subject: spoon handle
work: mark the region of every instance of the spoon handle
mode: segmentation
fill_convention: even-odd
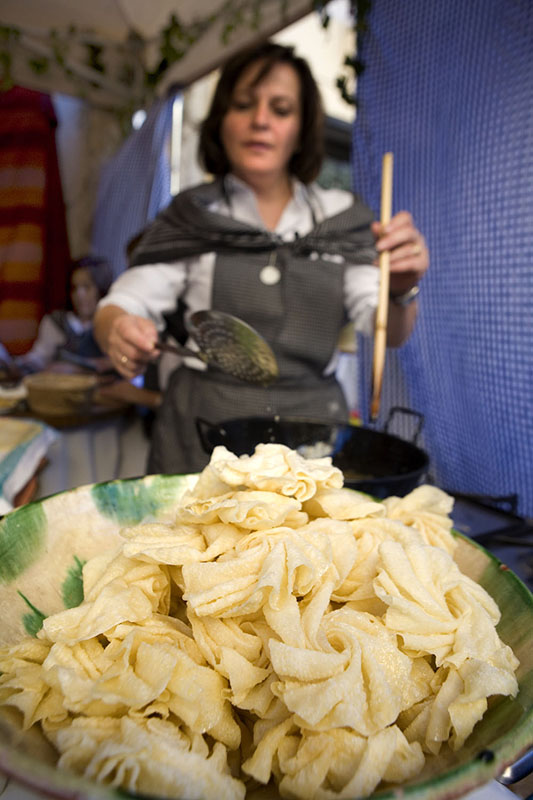
[[[181,356],[189,356],[197,358],[205,362],[206,358],[205,354],[200,351],[195,351],[182,345],[174,345],[159,340],[156,344],[156,349],[162,352],[172,353]]]

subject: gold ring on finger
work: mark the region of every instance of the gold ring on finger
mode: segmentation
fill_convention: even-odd
[[[128,361],[128,357],[126,355],[122,355],[120,359],[121,363],[125,365]]]

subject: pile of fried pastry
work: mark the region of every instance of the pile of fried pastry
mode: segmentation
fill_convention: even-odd
[[[45,618],[39,635],[0,650],[0,705],[18,707],[24,729],[37,724],[58,751],[58,767],[128,791],[165,798],[234,799],[267,784],[281,797],[322,800],[368,796],[378,788],[414,779],[431,757],[460,748],[486,710],[490,695],[517,695],[517,659],[495,630],[501,614],[490,594],[460,570],[453,556],[458,542],[451,532],[452,498],[434,486],[422,485],[405,497],[377,500],[343,487],[343,475],[328,458],[308,459],[282,445],[262,444],[249,456],[237,456],[218,446],[193,489],[184,495],[172,522],[148,522],[121,529],[121,544],[89,560],[83,567],[84,603]]]

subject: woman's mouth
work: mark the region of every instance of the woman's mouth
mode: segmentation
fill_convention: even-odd
[[[267,144],[269,143],[253,140],[245,142],[245,147],[248,149],[263,151],[271,149],[273,145]]]

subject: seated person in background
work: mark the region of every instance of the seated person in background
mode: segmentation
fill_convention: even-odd
[[[111,370],[112,366],[109,358],[103,354],[93,336],[93,319],[98,302],[107,292],[113,280],[111,268],[107,261],[101,258],[90,256],[86,256],[73,262],[69,274],[69,307],[64,310],[56,310],[44,316],[41,321],[37,337],[30,351],[12,360],[12,370],[24,375],[57,366],[57,362],[73,363],[100,373]]]

